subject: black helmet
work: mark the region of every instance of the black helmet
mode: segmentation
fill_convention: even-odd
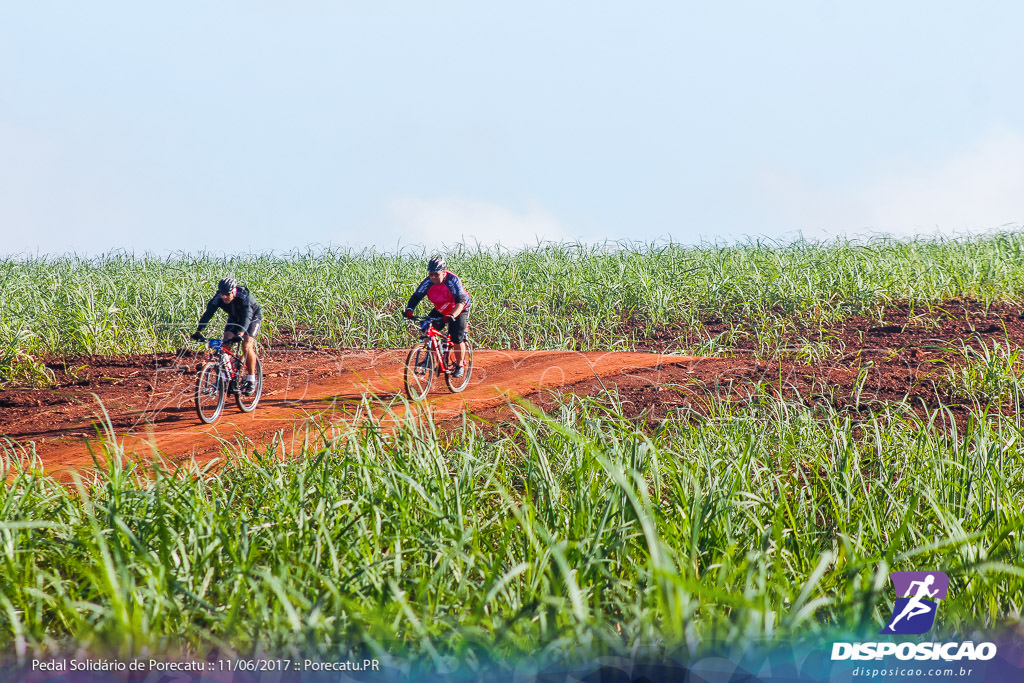
[[[221,280],[218,284],[218,295],[230,294],[237,286],[237,281],[235,278],[227,277]]]
[[[428,273],[435,273],[444,271],[446,267],[446,263],[443,257],[439,256],[435,256],[428,261],[427,269]]]

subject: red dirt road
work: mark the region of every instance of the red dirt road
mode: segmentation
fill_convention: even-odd
[[[544,407],[556,393],[598,397],[613,388],[625,415],[650,422],[702,413],[723,399],[740,408],[766,394],[806,404],[825,405],[858,419],[887,404],[904,403],[921,413],[942,405],[944,414],[963,427],[977,408],[978,396],[966,395],[956,380],[970,354],[1014,353],[1024,347],[1024,326],[1016,307],[951,302],[926,316],[905,306],[888,308],[885,321],[855,317],[830,329],[793,332],[787,347],[776,358],[755,360],[753,348],[733,347],[728,354],[711,359],[653,353],[593,353],[525,351],[478,351],[471,386],[461,395],[451,395],[441,381],[427,402],[437,419],[461,420],[464,410],[492,421],[502,421],[507,394],[526,397]],[[371,409],[381,411],[399,395],[405,351],[329,350],[270,348],[265,354],[265,393],[257,412],[243,415],[230,402],[216,426],[201,426],[193,410],[194,368],[203,358],[199,354],[51,359],[46,366],[54,373],[53,384],[42,389],[10,388],[0,390],[0,435],[37,452],[49,471],[85,467],[93,462],[86,443],[96,444],[99,406],[106,408],[110,426],[129,451],[147,459],[156,449],[171,460],[210,459],[219,454],[222,441],[262,443],[303,438],[311,416],[329,422],[351,420]],[[700,331],[663,329],[649,339],[653,347],[670,348],[724,332],[723,322],[709,320]],[[809,342],[822,344],[827,351],[812,359],[801,351]],[[989,405],[986,409],[1015,414],[1013,402]],[[1015,356],[1013,373],[1024,374],[1024,357]],[[382,399],[365,405],[364,394]],[[397,413],[404,409],[400,401],[393,405]]]
[[[266,443],[276,438],[287,444],[304,439],[311,417],[321,424],[354,419],[372,407],[363,396],[376,397],[372,409],[379,412],[402,392],[402,373],[406,350],[386,351],[274,351],[265,355],[265,385],[263,397],[255,413],[243,414],[230,400],[217,424],[201,425],[193,408],[194,358],[183,361],[174,357],[136,358],[136,372],[127,374],[125,380],[151,389],[132,392],[123,387],[104,402],[101,390],[91,404],[68,402],[78,410],[55,409],[44,427],[31,418],[0,427],[8,437],[22,443],[32,441],[48,472],[89,466],[93,461],[87,443],[95,448],[102,440],[96,432],[108,432],[100,415],[100,401],[116,437],[127,453],[146,458],[158,453],[172,460],[207,460],[219,454],[223,444],[239,442]],[[450,393],[442,380],[436,382],[427,402],[436,419],[460,419],[463,412],[478,413],[507,403],[510,397],[532,395],[548,389],[559,390],[585,381],[642,372],[647,381],[668,366],[692,363],[698,358],[651,353],[479,350],[474,357],[475,365],[469,387],[459,395]],[[392,409],[400,413],[405,406],[399,401]],[[150,361],[150,370],[140,370],[144,361]]]

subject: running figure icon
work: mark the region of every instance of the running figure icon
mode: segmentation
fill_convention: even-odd
[[[889,575],[896,589],[897,597],[893,607],[892,618],[881,633],[921,634],[929,630],[933,625],[939,601],[946,599],[950,580],[944,572],[894,572]]]
[[[888,625],[888,630],[893,631],[896,624],[905,617],[912,620],[914,617],[931,612],[934,606],[921,602],[925,597],[929,598],[933,598],[939,593],[938,589],[932,591],[928,589],[934,582],[934,575],[929,574],[924,580],[911,582],[909,589],[914,591],[916,586],[916,593],[910,598],[901,612]]]

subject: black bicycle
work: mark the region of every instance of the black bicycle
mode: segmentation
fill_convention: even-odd
[[[263,377],[261,360],[257,353],[254,385],[251,393],[247,394],[241,390],[241,373],[245,365],[245,351],[233,352],[226,347],[241,342],[240,338],[236,337],[226,342],[219,339],[204,339],[205,343],[210,350],[209,360],[200,370],[197,380],[195,394],[195,403],[198,416],[203,423],[210,424],[216,421],[222,412],[228,394],[233,394],[238,407],[242,412],[249,413],[256,409],[262,394]]]

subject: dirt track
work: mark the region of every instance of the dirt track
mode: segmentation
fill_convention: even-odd
[[[229,401],[220,420],[213,425],[200,425],[193,408],[194,360],[163,356],[149,359],[152,367],[146,372],[137,367],[118,380],[108,376],[111,392],[99,391],[91,404],[70,400],[50,409],[43,424],[39,418],[42,405],[22,411],[22,419],[3,426],[8,437],[21,442],[33,441],[49,472],[91,464],[92,458],[84,442],[97,442],[97,431],[104,431],[101,402],[116,435],[127,451],[144,457],[157,451],[173,459],[208,458],[219,452],[222,441],[247,440],[258,443],[279,432],[286,441],[303,436],[310,417],[322,422],[349,420],[365,411],[364,395],[390,402],[401,394],[404,351],[273,351],[265,355],[265,390],[260,405],[253,414],[243,414]],[[507,403],[509,396],[528,396],[547,389],[562,389],[593,378],[627,376],[642,371],[646,380],[668,365],[691,363],[699,359],[650,353],[628,353],[480,350],[475,357],[475,367],[469,387],[460,394],[451,394],[440,381],[427,401],[437,420],[460,418],[464,412],[478,413]],[[25,392],[28,403],[55,398],[52,392]]]
[[[905,400],[922,410],[942,403],[957,422],[965,421],[971,402],[952,393],[944,377],[963,360],[963,345],[1024,347],[1024,325],[1011,307],[988,308],[953,302],[938,316],[924,317],[893,308],[884,321],[852,319],[834,329],[794,338],[794,348],[810,339],[826,339],[833,350],[826,359],[802,359],[794,352],[774,360],[753,360],[740,345],[729,357],[697,358],[653,352],[625,353],[538,351],[478,351],[470,388],[454,396],[440,382],[428,400],[437,420],[460,420],[464,412],[499,420],[510,395],[522,396],[544,405],[552,394],[594,395],[615,388],[628,415],[657,421],[679,408],[701,413],[709,400],[727,399],[741,406],[760,394],[771,393],[807,403],[827,403],[850,414],[864,413],[883,403]],[[327,422],[352,419],[365,411],[363,396],[375,396],[387,403],[399,396],[405,351],[329,350],[271,348],[265,355],[265,392],[257,412],[243,415],[230,401],[217,425],[201,426],[193,409],[194,368],[202,357],[167,354],[118,358],[64,359],[48,363],[58,381],[52,388],[0,390],[0,433],[21,444],[33,443],[49,472],[92,464],[86,442],[97,443],[101,402],[115,433],[129,451],[147,458],[155,449],[171,459],[207,459],[217,454],[222,440],[266,442],[279,433],[286,442],[303,437],[311,416]],[[651,344],[670,348],[689,333],[672,329]],[[716,335],[718,321],[708,321],[701,334]]]

